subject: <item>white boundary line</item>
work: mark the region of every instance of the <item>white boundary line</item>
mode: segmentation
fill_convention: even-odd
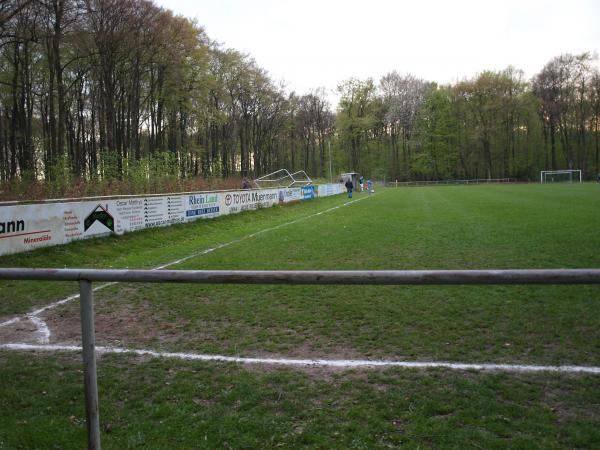
[[[27,315],[28,319],[36,326],[38,335],[38,342],[41,344],[49,344],[49,340],[51,333],[45,321],[34,315]]]
[[[276,358],[244,357],[190,353],[168,352],[161,352],[143,349],[133,349],[114,347],[96,346],[97,354],[123,354],[139,356],[209,362],[226,362],[246,364],[260,364],[288,366],[322,367],[348,369],[358,368],[397,367],[411,369],[422,369],[439,368],[463,371],[473,370],[478,371],[496,371],[538,373],[540,372],[589,374],[600,375],[600,367],[592,366],[556,365],[536,365],[450,362],[426,361],[361,360],[302,359]],[[0,344],[0,349],[18,351],[74,352],[81,352],[81,346],[63,345],[2,344]]]
[[[327,209],[316,213],[301,217],[297,219],[272,227],[266,228],[234,240],[223,243],[211,248],[200,251],[174,261],[156,267],[151,270],[159,270],[176,265],[193,258],[211,253],[215,251],[252,238],[267,232],[273,231],[338,209],[368,198],[370,196],[365,196]],[[21,316],[18,316],[7,321],[0,323],[0,327],[6,326],[27,318],[36,326],[38,334],[38,342],[45,344],[49,343],[49,338],[51,334],[45,322],[39,318],[40,314],[48,310],[53,309],[72,300],[78,299],[81,294],[77,293]],[[118,283],[116,282],[110,282],[96,286],[92,291],[97,291]]]

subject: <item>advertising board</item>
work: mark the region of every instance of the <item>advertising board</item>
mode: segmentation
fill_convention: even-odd
[[[307,185],[309,186],[304,186],[301,188],[302,192],[302,199],[305,200],[309,200],[314,199],[317,195],[316,186],[312,185]]]
[[[299,201],[303,199],[302,188],[279,188],[279,203],[287,203],[295,201]]]
[[[340,194],[344,192],[344,186],[340,183],[331,183],[327,184],[318,185],[318,196],[323,197]]]
[[[261,208],[267,208],[276,204],[315,198],[318,191],[321,196],[321,187],[308,186],[301,188],[271,189],[219,192],[204,192],[196,193],[88,199],[81,201],[49,202],[5,205],[0,207],[0,255],[26,251],[45,246],[64,244],[76,240],[113,234],[122,234],[150,227],[158,227]],[[327,188],[327,195],[333,195],[334,190]]]

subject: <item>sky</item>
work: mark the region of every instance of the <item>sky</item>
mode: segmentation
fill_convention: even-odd
[[[501,70],[510,65],[523,70],[527,78],[532,77],[553,57],[563,53],[600,52],[600,0],[495,0],[454,0],[450,1],[418,0],[198,0],[155,0],[157,4],[196,21],[212,40],[253,56],[257,63],[268,72],[275,81],[284,81],[287,90],[302,94],[324,86],[332,103],[337,103],[336,87],[347,78],[373,78],[376,84],[382,76],[393,70],[443,84],[469,78],[485,70]]]

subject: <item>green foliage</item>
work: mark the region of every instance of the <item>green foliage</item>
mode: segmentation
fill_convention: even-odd
[[[73,183],[75,179],[71,165],[70,158],[65,154],[59,154],[53,161],[51,169],[53,176],[46,184],[49,190],[50,198],[52,198],[54,193],[61,193],[66,191]],[[14,180],[15,184],[23,185],[23,181],[16,179],[18,180]]]
[[[342,95],[337,117],[337,135],[343,153],[348,156],[346,166],[364,173],[385,173],[389,179],[517,178],[521,180],[536,180],[540,170],[555,166],[568,167],[576,162],[590,176],[596,173],[598,165],[595,147],[599,135],[594,125],[587,125],[583,117],[599,110],[595,84],[585,80],[600,80],[589,65],[590,55],[567,55],[552,61],[532,86],[524,77],[522,72],[510,66],[503,71],[487,71],[453,85],[441,86],[392,72],[381,78],[379,93],[371,95],[369,80],[365,82],[351,79],[338,89]],[[558,113],[565,119],[559,124]]]
[[[460,174],[457,169],[459,157],[458,150],[458,130],[459,124],[453,106],[451,89],[435,87],[429,91],[417,124],[417,133],[420,145],[412,165],[412,171],[418,178],[429,179],[447,179],[460,178]]]
[[[376,106],[375,89],[372,79],[367,79],[365,82],[357,79],[349,79],[338,87],[338,91],[341,96],[336,119],[336,124],[339,138],[346,147],[346,152],[349,158],[348,163],[353,170],[357,170],[361,167],[361,158],[367,146],[370,137],[369,133],[377,121],[375,113]]]
[[[285,91],[251,56],[216,44],[195,22],[145,0],[87,2],[64,0],[59,1],[7,2],[8,19],[0,28],[0,126],[0,182],[11,188],[11,196],[21,196],[23,185],[11,181],[48,183],[47,191],[61,191],[60,184],[78,180],[97,180],[96,191],[110,190],[114,180],[140,185],[142,172],[128,169],[147,157],[148,184],[157,188],[166,182],[174,186],[191,177],[259,176],[279,169],[304,170],[314,177],[323,177],[328,172],[324,146],[335,140],[336,167],[390,179],[517,177],[522,180],[535,179],[542,168],[579,167],[587,178],[600,172],[599,130],[600,104],[600,74],[591,53],[561,55],[552,59],[530,83],[522,72],[510,66],[503,71],[485,71],[469,79],[439,88],[434,83],[392,70],[378,82],[350,78],[339,85],[340,101],[334,114],[324,88],[313,89],[303,95]],[[163,152],[170,152],[177,161],[161,160]],[[63,177],[62,167],[68,167],[70,179]],[[434,98],[442,90],[447,99]]]

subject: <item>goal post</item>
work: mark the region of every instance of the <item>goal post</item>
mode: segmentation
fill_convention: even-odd
[[[548,170],[546,171],[540,171],[540,183],[559,182],[582,182],[582,170]]]

